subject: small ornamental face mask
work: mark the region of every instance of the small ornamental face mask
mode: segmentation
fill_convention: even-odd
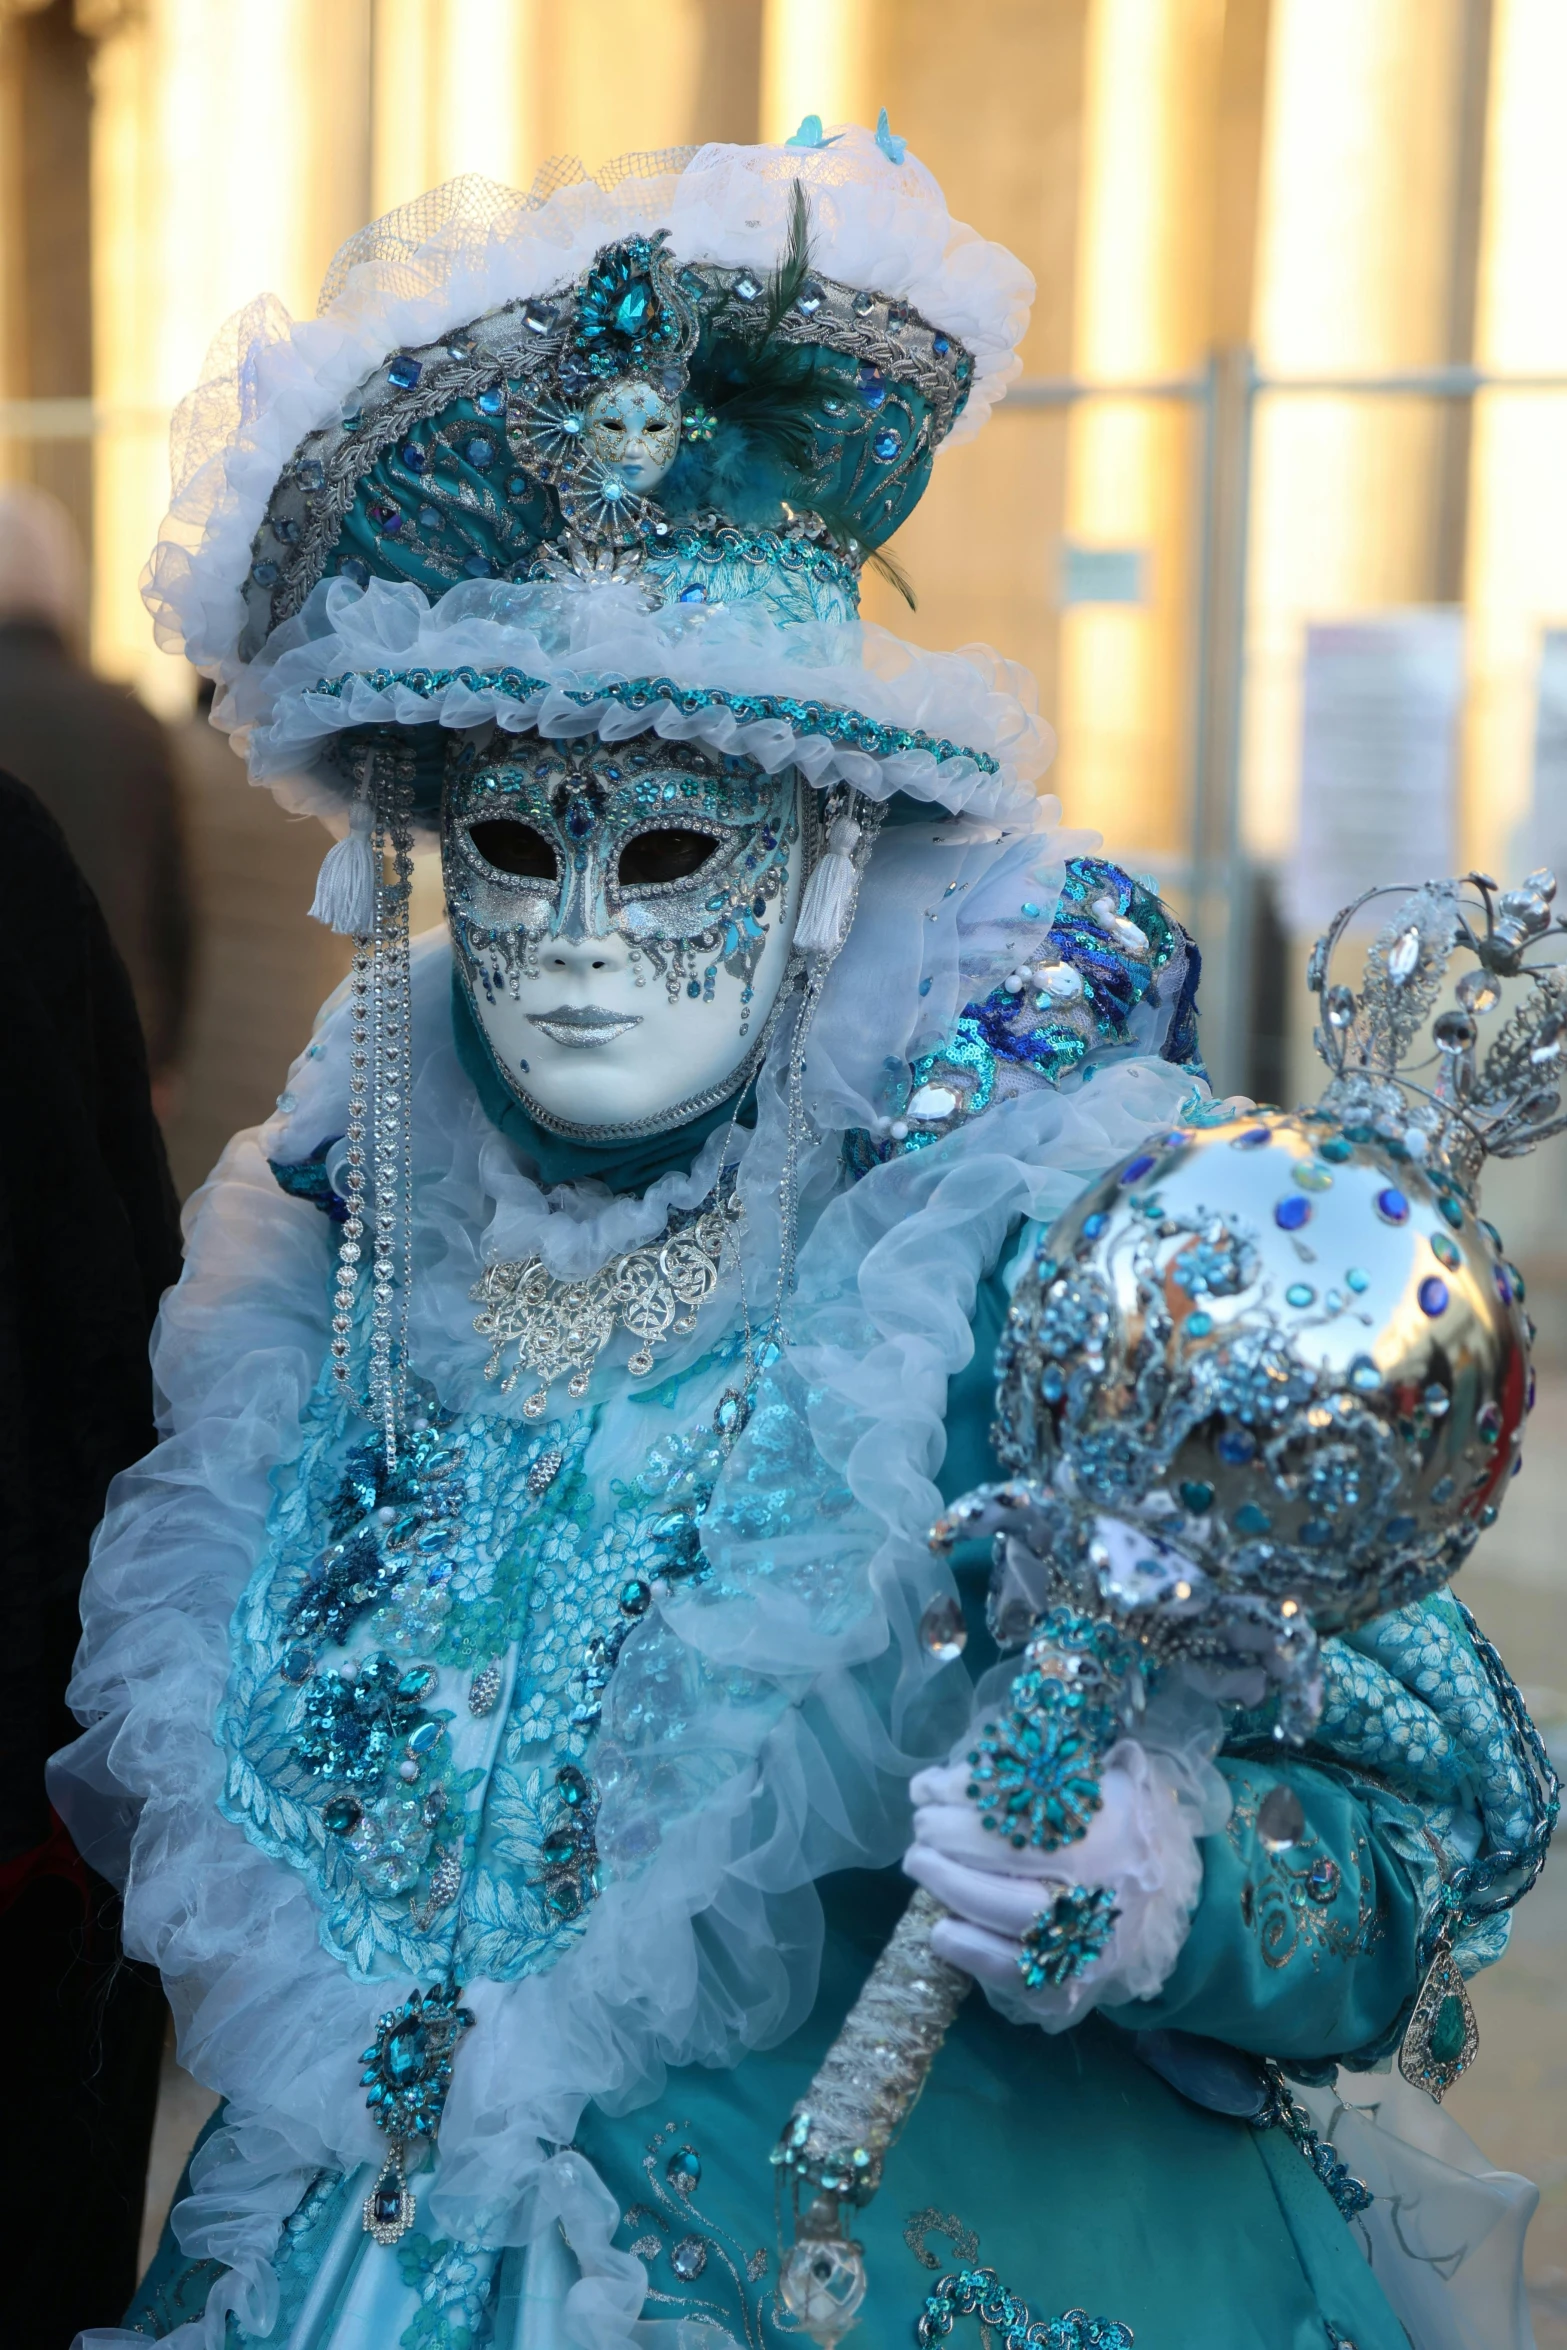
[[[443,866],[448,913],[463,987],[505,1081],[525,1108],[551,1130],[607,1139],[671,1130],[728,1097],[753,1061],[788,967],[805,861],[801,816],[806,792],[792,769],[770,778],[747,759],[721,759],[679,746],[629,749],[597,743],[555,744],[530,737],[459,749],[449,771],[443,819]]]

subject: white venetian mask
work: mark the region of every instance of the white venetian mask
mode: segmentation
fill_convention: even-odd
[[[802,787],[793,769],[769,778],[751,760],[719,759],[671,745],[642,748],[539,742],[530,737],[479,754],[466,745],[454,762],[443,813],[443,873],[456,958],[468,999],[504,1080],[526,1109],[552,1130],[605,1139],[671,1130],[733,1093],[753,1059],[787,971],[805,861]]]
[[[647,383],[632,379],[613,383],[594,395],[584,411],[582,439],[585,449],[604,466],[612,469],[632,492],[644,496],[661,482],[678,455],[681,427],[678,407]]]

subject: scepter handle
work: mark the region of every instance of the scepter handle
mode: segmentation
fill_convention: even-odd
[[[784,2302],[818,2343],[831,2346],[853,2323],[866,2289],[863,2250],[847,2234],[853,2207],[869,2202],[880,2184],[884,2160],[916,2101],[973,1978],[939,1958],[930,1942],[931,1929],[947,1912],[928,1890],[914,1893],[802,2099],[797,2103],[772,2158],[791,2184],[796,2243],[783,2259],[780,2283]]]

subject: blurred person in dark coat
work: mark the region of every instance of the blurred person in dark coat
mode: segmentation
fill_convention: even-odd
[[[81,2326],[116,2323],[133,2289],[165,2014],[155,1976],[120,1957],[116,1897],[82,1864],[46,1801],[44,1762],[76,1733],[64,1697],[79,1634],[77,1594],[110,1479],[154,1442],[148,1338],[160,1295],[180,1272],[177,1208],[150,1099],[143,1039],[130,985],[100,912],[54,820],[26,786],[0,773],[0,1001],[5,1007],[6,1084],[0,1091],[0,2009],[6,2017],[6,2109],[27,2126],[10,2128],[6,2205],[22,2272],[12,2260],[0,2337],[21,2350],[62,2350]]]
[[[184,1040],[189,1000],[192,926],[175,771],[165,730],[129,690],[95,677],[78,656],[85,634],[84,566],[74,524],[60,501],[27,484],[0,488],[0,767],[27,783],[53,815],[97,900],[131,980],[146,1042],[155,1101],[166,1112]]]

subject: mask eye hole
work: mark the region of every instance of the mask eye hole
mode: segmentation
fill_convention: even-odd
[[[481,819],[468,825],[468,838],[482,859],[495,870],[508,876],[556,882],[559,876],[556,854],[547,839],[533,826],[512,818]]]
[[[684,880],[696,874],[707,863],[719,844],[712,835],[684,828],[669,827],[652,830],[636,835],[621,848],[617,878],[621,889],[642,888]]]

